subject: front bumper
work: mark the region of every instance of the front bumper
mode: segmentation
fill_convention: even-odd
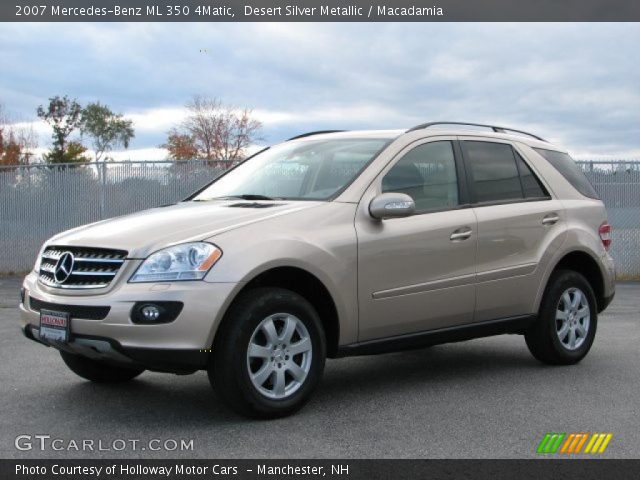
[[[116,340],[103,337],[93,337],[74,334],[70,342],[65,344],[54,344],[41,341],[38,328],[28,324],[23,327],[23,334],[28,338],[49,347],[53,347],[109,364],[124,366],[140,367],[156,371],[178,373],[190,373],[205,368],[209,357],[208,350],[203,349],[197,350],[186,350],[124,347]]]
[[[204,368],[216,329],[238,285],[237,283],[213,283],[201,281],[135,284],[123,283],[103,294],[70,296],[69,291],[55,292],[39,283],[35,274],[31,273],[26,277],[23,285],[25,300],[20,306],[22,330],[28,338],[39,341],[39,312],[32,307],[32,299],[60,306],[59,311],[68,311],[69,306],[75,307],[70,320],[70,340],[68,344],[51,346],[89,357],[121,364],[132,363],[151,369],[169,371]],[[155,324],[134,324],[131,319],[132,308],[138,302],[155,302],[173,301],[183,303],[183,307],[176,319],[169,323]],[[95,312],[97,307],[108,307],[108,312],[100,319],[82,318],[82,315],[95,316],[86,312]]]

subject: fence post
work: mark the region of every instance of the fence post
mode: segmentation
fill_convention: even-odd
[[[104,160],[101,164],[101,173],[100,178],[101,176],[100,191],[100,220],[105,219],[105,200],[106,178],[106,163]]]

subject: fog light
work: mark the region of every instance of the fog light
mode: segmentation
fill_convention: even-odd
[[[159,308],[154,305],[145,305],[141,310],[142,315],[146,321],[152,322],[158,320],[159,316],[160,316],[160,312]]]
[[[167,323],[174,321],[181,311],[183,306],[182,302],[166,301],[154,301],[152,302],[144,301],[134,303],[131,312],[131,319],[133,323],[140,324],[150,324],[148,325]]]

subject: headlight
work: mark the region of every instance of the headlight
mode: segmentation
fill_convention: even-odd
[[[188,280],[199,280],[203,279],[212,266],[217,262],[222,255],[222,251],[212,244],[201,242],[193,242],[174,246],[155,252],[144,261],[130,279],[129,282],[154,282]]]

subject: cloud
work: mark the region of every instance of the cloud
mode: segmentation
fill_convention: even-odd
[[[396,128],[439,119],[497,123],[532,131],[587,156],[626,155],[640,150],[640,62],[633,62],[640,39],[640,25],[619,23],[543,24],[441,24],[431,23],[327,24],[289,23],[223,24],[189,23],[73,24],[5,24],[0,32],[0,62],[13,67],[4,71],[0,99],[21,121],[33,120],[36,106],[55,94],[69,94],[84,102],[100,100],[135,121],[136,135],[131,147],[144,155],[156,152],[169,128],[184,119],[184,105],[194,93],[215,96],[230,104],[251,108],[264,124],[265,143],[273,143],[307,130],[331,128]],[[51,135],[40,128],[43,146]]]
[[[115,161],[138,161],[159,160],[163,160],[167,159],[167,150],[160,148],[138,148],[140,149],[124,150],[119,150],[108,153],[108,157],[112,158]]]

